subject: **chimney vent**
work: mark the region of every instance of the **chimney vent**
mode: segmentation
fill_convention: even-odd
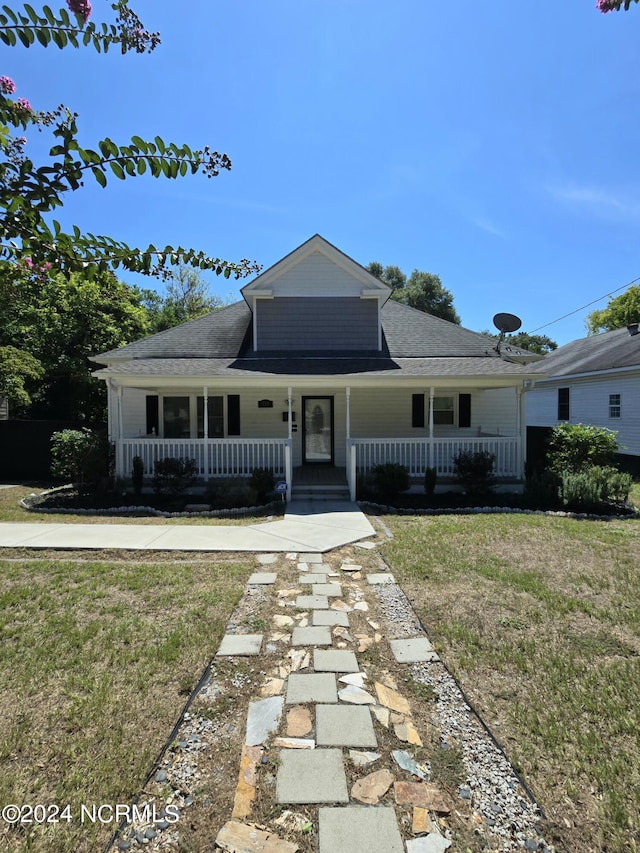
[[[627,327],[628,332],[630,336],[633,336],[638,335],[639,331],[640,324],[638,323],[634,323],[632,324],[628,324]]]

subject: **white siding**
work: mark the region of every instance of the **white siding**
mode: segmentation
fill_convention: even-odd
[[[592,378],[559,380],[553,384],[535,388],[527,394],[527,426],[554,426],[561,422],[557,420],[558,387],[570,387],[570,423],[584,423],[616,430],[621,453],[640,455],[640,374],[611,374]],[[609,418],[609,394],[621,394],[621,418]]]
[[[123,433],[122,437],[129,438],[146,437],[146,391],[132,388],[124,388],[122,395],[123,419],[122,417]]]
[[[482,391],[472,395],[472,427],[483,434],[507,436],[518,435],[518,400],[516,388],[502,388]]]
[[[274,291],[275,296],[321,296],[325,297],[338,296],[359,296],[365,286],[363,282],[337,264],[319,251],[315,251],[290,269],[283,272],[279,277],[267,286]]]

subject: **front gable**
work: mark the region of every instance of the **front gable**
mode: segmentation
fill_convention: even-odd
[[[390,289],[361,266],[316,234],[308,241],[242,289],[242,294],[253,315],[253,352],[294,351],[330,352],[340,351],[379,352],[382,348],[380,309],[389,297]]]

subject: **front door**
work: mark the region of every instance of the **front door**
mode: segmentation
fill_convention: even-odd
[[[333,409],[334,397],[302,397],[304,414],[303,423],[303,463],[322,463],[333,464],[334,458],[334,414]]]

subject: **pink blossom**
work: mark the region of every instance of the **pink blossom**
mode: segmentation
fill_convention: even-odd
[[[31,258],[32,257],[25,257],[23,262],[25,267],[32,269],[34,268],[34,264]]]
[[[16,86],[13,80],[7,76],[0,76],[0,92],[4,94],[12,94],[16,91]]]
[[[77,15],[82,18],[85,23],[89,18],[91,14],[92,8],[90,0],[67,0],[67,4],[70,10]]]
[[[27,112],[32,112],[33,108],[28,100],[24,98],[18,98],[16,104],[22,111]]]

